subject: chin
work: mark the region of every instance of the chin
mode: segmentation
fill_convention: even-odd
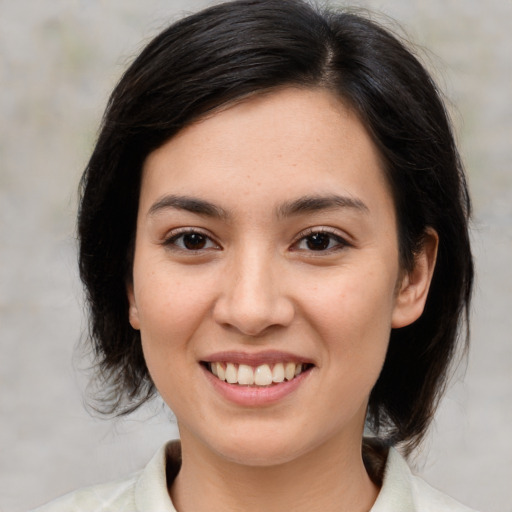
[[[251,467],[265,467],[276,466],[288,463],[298,459],[304,454],[302,450],[293,450],[282,444],[279,446],[274,446],[274,443],[250,443],[250,446],[230,447],[219,454],[226,460],[235,464]]]
[[[315,443],[308,443],[301,432],[292,432],[288,429],[266,429],[262,427],[253,432],[242,431],[239,435],[232,435],[225,439],[216,441],[212,440],[210,445],[219,456],[232,463],[246,466],[259,467],[267,467],[285,464],[299,459],[312,450]]]

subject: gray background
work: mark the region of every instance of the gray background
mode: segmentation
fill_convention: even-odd
[[[74,349],[84,330],[81,291],[76,274],[74,228],[77,182],[89,154],[109,91],[128,63],[154,34],[186,10],[197,10],[209,1],[120,0],[0,0],[0,510],[19,512],[74,488],[114,478],[140,468],[164,440],[177,434],[171,417],[158,402],[127,420],[111,422],[88,415],[83,405],[87,364]],[[430,50],[420,54],[429,67],[433,69],[448,97],[468,171],[475,208],[473,236],[479,275],[473,309],[473,344],[467,367],[460,368],[440,409],[431,435],[414,461],[419,472],[434,485],[474,507],[489,512],[512,511],[512,310],[512,101],[512,0],[399,0],[387,1],[369,0],[355,3],[381,11],[398,20],[417,44]]]

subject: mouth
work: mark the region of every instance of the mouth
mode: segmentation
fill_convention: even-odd
[[[234,385],[257,388],[260,387],[270,387],[278,385],[286,381],[292,381],[300,375],[312,369],[314,365],[310,363],[282,362],[261,364],[254,366],[226,361],[220,362],[202,362],[204,367],[219,380]]]

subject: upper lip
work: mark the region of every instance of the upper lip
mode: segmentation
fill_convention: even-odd
[[[286,363],[286,362],[314,364],[314,362],[309,358],[289,352],[268,350],[254,353],[250,353],[238,351],[229,351],[217,352],[202,359],[203,362],[211,363],[212,362],[228,362],[238,364],[245,364],[251,366],[258,366],[264,364]]]

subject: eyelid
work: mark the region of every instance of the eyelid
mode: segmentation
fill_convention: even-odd
[[[207,231],[201,228],[186,226],[188,227],[181,227],[173,229],[167,232],[163,238],[162,245],[170,249],[192,254],[202,252],[213,249],[223,249],[212,235]],[[198,234],[206,238],[216,246],[214,248],[210,247],[196,250],[190,249],[184,249],[173,243],[180,237],[188,234]]]
[[[300,249],[294,249],[299,243],[309,236],[316,234],[327,234],[339,241],[339,247],[336,247],[320,251],[311,250],[306,252],[318,253],[319,254],[342,250],[347,247],[351,247],[353,244],[349,241],[348,236],[341,233],[338,229],[327,226],[313,226],[315,227],[310,227],[300,232],[295,238],[291,245],[292,250],[302,250]]]

